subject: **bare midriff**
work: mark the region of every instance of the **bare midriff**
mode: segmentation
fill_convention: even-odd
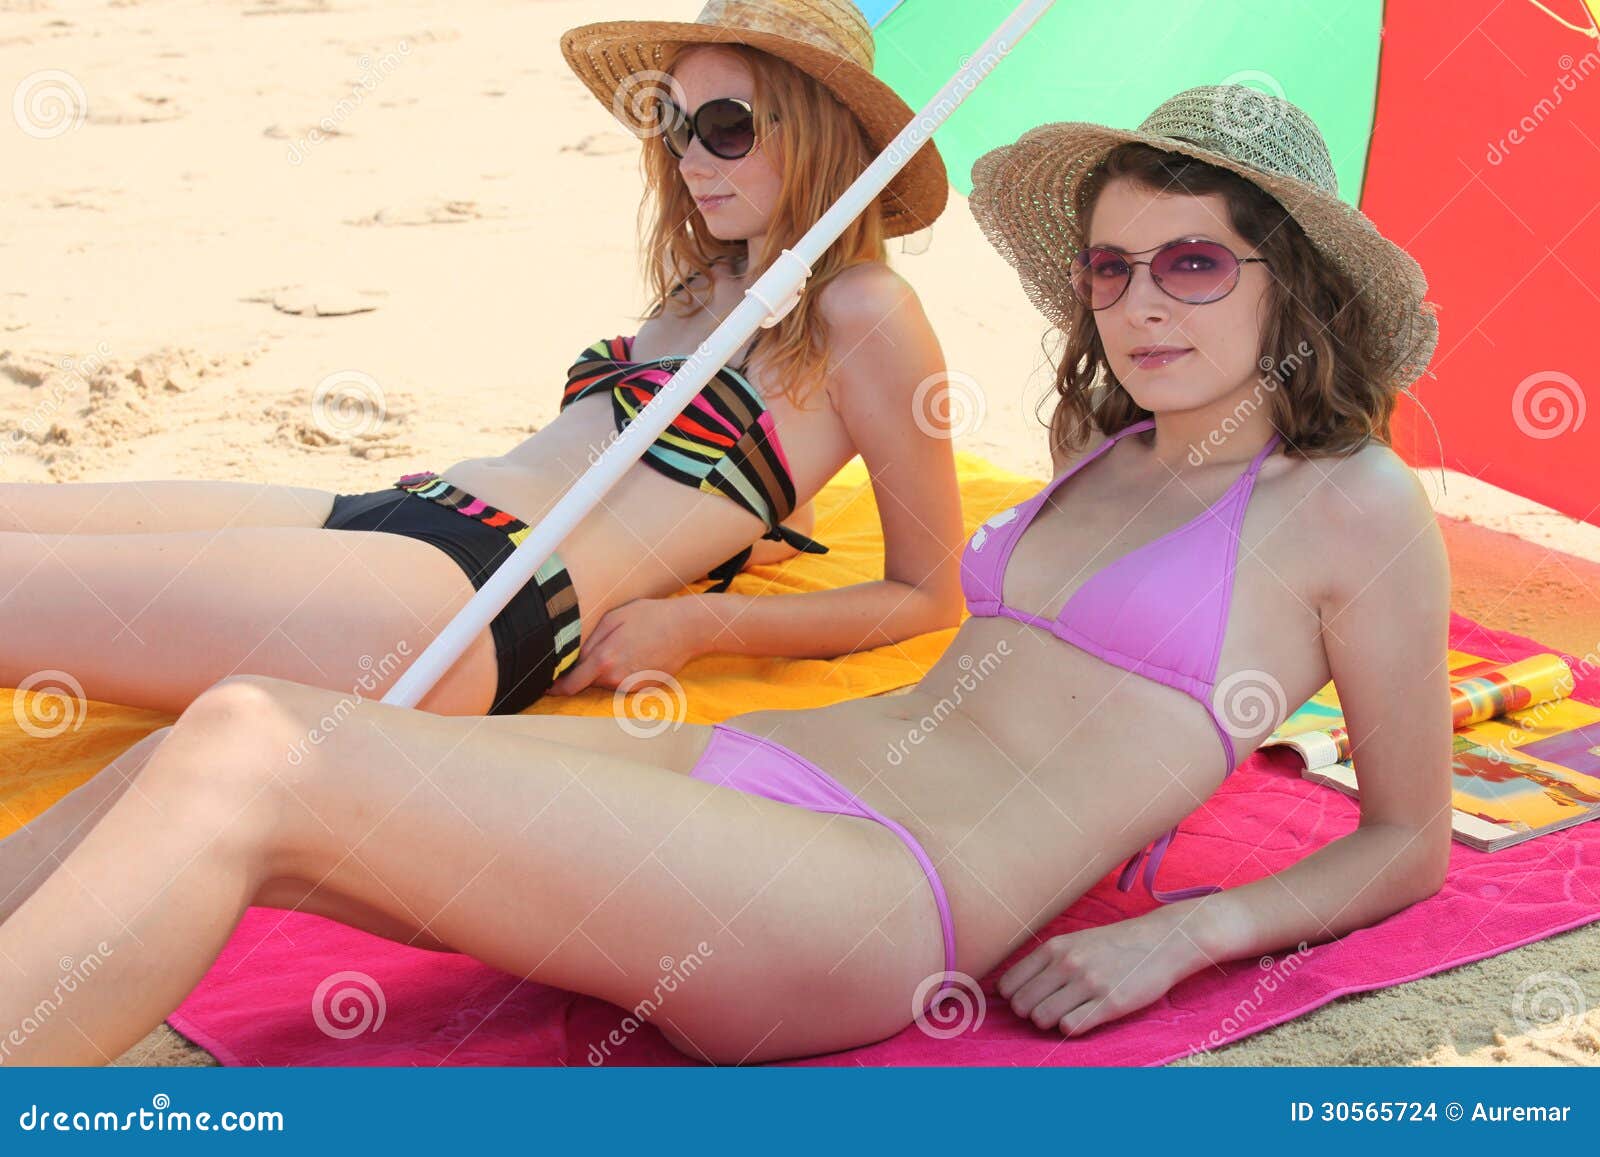
[[[608,609],[637,598],[665,596],[698,579],[764,533],[763,521],[722,496],[688,487],[636,462],[557,548],[575,586],[586,634]],[[533,526],[549,512],[616,434],[610,396],[596,395],[569,404],[553,421],[503,456],[468,459],[440,472],[448,482]],[[853,453],[836,414],[825,405],[806,411],[787,411],[768,401],[794,471],[798,502],[805,502]]]

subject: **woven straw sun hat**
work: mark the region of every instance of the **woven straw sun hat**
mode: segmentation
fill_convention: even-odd
[[[1238,174],[1267,191],[1293,217],[1322,255],[1350,278],[1370,309],[1373,324],[1367,337],[1376,366],[1387,368],[1382,384],[1399,391],[1423,374],[1438,342],[1433,303],[1425,303],[1426,280],[1416,260],[1380,234],[1367,216],[1340,199],[1329,150],[1314,122],[1291,102],[1248,86],[1192,87],[1162,104],[1133,132],[1080,121],[1049,124],[1030,130],[1015,143],[986,153],[974,164],[971,209],[988,240],[1018,272],[1028,296],[1052,323],[1066,332],[1075,306],[1070,279],[1072,258],[1088,242],[1076,208],[1081,183],[1113,148],[1131,141],[1186,155]]]
[[[875,47],[870,26],[851,0],[710,0],[694,23],[655,21],[620,21],[591,24],[568,31],[561,40],[562,53],[576,74],[619,120],[641,137],[652,134],[653,97],[663,94],[666,82],[660,67],[664,48],[673,44],[743,44],[784,60],[817,80],[858,118],[874,148],[881,153],[913,118],[913,110],[888,86],[873,75]],[[887,236],[898,237],[928,227],[942,213],[948,198],[948,176],[940,155],[929,141],[887,187],[882,197]]]

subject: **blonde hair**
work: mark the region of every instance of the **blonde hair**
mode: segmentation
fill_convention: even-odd
[[[858,119],[817,80],[782,60],[745,45],[715,45],[742,58],[752,73],[758,149],[778,149],[774,162],[782,176],[782,188],[766,234],[771,256],[793,247],[876,156]],[[691,293],[677,300],[670,291],[696,273],[709,281],[713,262],[748,254],[747,242],[721,240],[712,235],[679,173],[679,163],[657,138],[648,138],[641,162],[648,190],[639,218],[644,276],[652,298],[649,317],[676,301],[681,316],[691,316],[704,307]],[[773,329],[759,331],[752,354],[761,353],[764,370],[782,384],[782,391],[798,406],[825,380],[828,368],[827,328],[817,306],[820,291],[846,268],[863,262],[887,260],[881,202],[877,201],[851,223],[817,263],[798,306]],[[667,73],[689,53],[707,46],[668,45],[660,66]],[[758,255],[748,253],[751,283],[771,265],[770,258],[757,265]]]

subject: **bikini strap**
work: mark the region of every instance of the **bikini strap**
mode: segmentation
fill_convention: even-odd
[[[749,362],[762,335],[759,330],[750,340],[744,348],[744,356],[736,365],[730,361],[729,366],[734,369],[742,376],[748,378],[747,369]]]
[[[1278,431],[1274,429],[1272,435],[1253,460],[1249,469],[1248,473],[1254,475],[1258,473],[1267,458],[1278,445],[1282,439]]]
[[[717,581],[703,593],[719,593],[727,591],[733,580],[745,567],[753,553],[753,543],[706,574],[707,577]],[[803,553],[826,554],[830,549],[823,544],[780,523],[760,537],[764,539],[782,540]]]

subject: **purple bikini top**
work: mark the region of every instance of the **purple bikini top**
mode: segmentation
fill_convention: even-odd
[[[968,611],[977,617],[1005,617],[1037,626],[1121,669],[1182,691],[1204,705],[1223,745],[1229,772],[1237,763],[1233,739],[1217,709],[1215,694],[1217,670],[1228,622],[1243,519],[1259,469],[1281,439],[1276,432],[1244,472],[1218,501],[1188,522],[1102,567],[1069,596],[1054,620],[1018,609],[1004,603],[1004,575],[1016,545],[1055,490],[1125,436],[1153,428],[1155,419],[1146,419],[1119,431],[1029,499],[990,518],[969,538],[961,561],[961,578]],[[1156,897],[1179,898],[1181,893],[1155,893],[1154,871],[1171,833],[1161,839],[1146,876]],[[1142,851],[1123,874],[1129,881]],[[1218,889],[1182,890],[1193,895]]]

